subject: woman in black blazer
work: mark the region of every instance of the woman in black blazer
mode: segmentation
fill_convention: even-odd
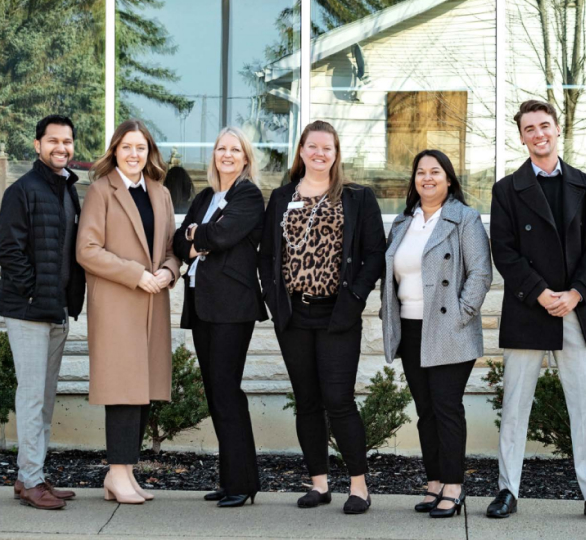
[[[267,318],[257,277],[257,250],[262,233],[264,206],[262,194],[256,185],[257,171],[252,145],[238,128],[224,128],[217,137],[208,171],[209,187],[197,195],[174,239],[174,252],[190,266],[185,275],[185,294],[181,327],[191,329],[211,416],[219,443],[220,471],[220,489],[205,496],[206,500],[218,501],[220,507],[242,506],[250,496],[252,504],[260,487],[253,434],[246,395],[241,388],[245,360],[255,322]]]
[[[314,488],[298,500],[298,506],[306,508],[329,503],[331,499],[327,481],[328,465],[328,424],[325,413],[351,476],[350,496],[344,507],[344,512],[352,514],[365,512],[371,506],[364,476],[367,470],[365,431],[353,396],[360,351],[362,324],[361,315],[369,295],[384,269],[385,235],[379,206],[371,189],[343,181],[339,139],[335,130],[328,122],[316,121],[306,127],[301,137],[291,172],[291,183],[274,191],[267,208],[261,248],[260,274],[264,297],[273,317],[277,336],[295,394],[297,433]]]

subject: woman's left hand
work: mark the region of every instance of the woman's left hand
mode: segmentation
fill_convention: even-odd
[[[173,274],[169,269],[165,268],[161,268],[155,272],[154,275],[157,280],[159,285],[161,289],[168,287],[173,279]]]

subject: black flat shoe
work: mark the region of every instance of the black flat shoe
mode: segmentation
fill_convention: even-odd
[[[220,489],[215,491],[208,493],[204,496],[204,500],[209,501],[219,501],[224,498],[226,494],[224,489]]]
[[[492,518],[508,518],[509,515],[517,512],[517,500],[514,496],[508,489],[505,489],[500,491],[495,499],[490,504],[487,509],[486,516]]]
[[[298,507],[303,508],[312,508],[322,504],[327,504],[331,503],[331,493],[329,490],[323,494],[316,490],[311,490],[303,496],[298,499],[297,503]]]
[[[254,500],[256,496],[257,492],[251,494],[239,495],[225,495],[216,505],[223,508],[228,507],[240,507],[244,505],[249,498],[251,499],[251,504],[254,504]]]
[[[427,513],[437,507],[442,496],[443,492],[443,487],[439,494],[434,493],[427,491],[425,492],[425,496],[431,496],[435,497],[435,500],[428,502],[423,502],[416,504],[414,508],[416,512],[423,513]]]
[[[346,514],[363,514],[370,508],[371,504],[371,498],[369,494],[366,500],[358,496],[350,495],[343,508],[343,512]]]
[[[454,502],[454,506],[448,509],[441,509],[437,507],[430,511],[429,515],[433,518],[446,518],[453,517],[455,514],[460,515],[462,507],[465,503],[465,499],[466,495],[463,487],[462,487],[460,495],[458,498],[454,498],[448,497],[442,495],[438,504],[443,500]]]

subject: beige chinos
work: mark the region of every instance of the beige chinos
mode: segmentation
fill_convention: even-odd
[[[499,490],[507,489],[518,499],[529,419],[535,391],[545,351],[524,349],[505,349],[504,354],[505,365],[503,406],[499,446]],[[577,316],[573,311],[563,319],[563,351],[552,351],[558,367],[558,374],[562,384],[570,419],[575,468],[580,488],[586,499],[586,345]]]

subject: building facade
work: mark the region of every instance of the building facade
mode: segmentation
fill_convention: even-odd
[[[330,121],[340,134],[344,167],[349,178],[374,188],[387,227],[403,208],[411,162],[422,148],[441,148],[452,159],[470,205],[478,209],[488,224],[492,184],[526,159],[512,118],[520,102],[533,97],[552,101],[560,111],[562,156],[571,164],[586,167],[586,156],[581,150],[586,143],[584,1],[538,0],[276,0],[167,0],[157,1],[96,0],[58,2],[0,2],[0,193],[29,168],[34,157],[32,142],[35,122],[44,115],[57,112],[71,116],[79,129],[74,167],[81,179],[78,189],[82,197],[89,184],[88,168],[101,153],[118,122],[130,117],[141,117],[151,129],[170,167],[183,167],[198,192],[205,185],[206,169],[217,132],[225,125],[238,125],[252,138],[262,169],[262,187],[265,197],[285,180],[302,127],[316,118]],[[271,403],[273,418],[280,418],[282,402],[290,387],[271,324],[267,321],[256,328],[245,373],[244,389],[263,403]],[[478,361],[468,386],[467,405],[477,418],[478,438],[494,418],[484,395],[489,391],[481,379],[487,370],[486,360],[502,358],[497,344],[503,281],[497,273],[482,310],[486,356]],[[87,328],[85,314],[71,328],[58,389],[65,400],[88,393]],[[378,295],[373,292],[367,304],[357,391],[364,392],[370,378],[384,365]],[[185,343],[193,350],[190,333],[179,328],[183,283],[172,294],[173,344]],[[190,200],[175,199],[178,224]]]

